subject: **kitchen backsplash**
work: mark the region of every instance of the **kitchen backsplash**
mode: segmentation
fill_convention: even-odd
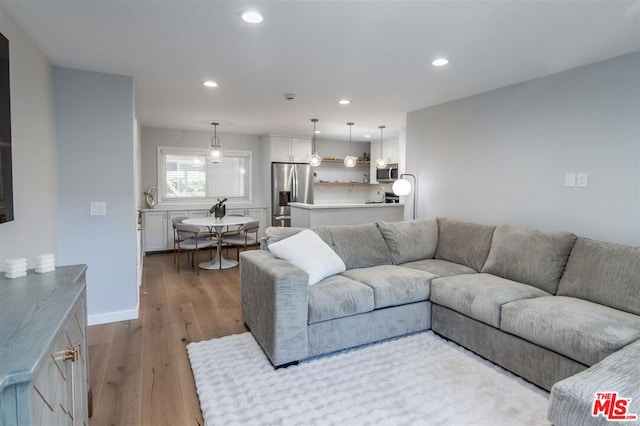
[[[328,184],[316,184],[314,187],[314,204],[357,203],[363,203],[367,201],[384,201],[385,191],[391,191],[391,184],[379,185],[368,185]]]

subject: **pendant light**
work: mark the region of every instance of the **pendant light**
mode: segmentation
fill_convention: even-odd
[[[382,169],[387,167],[387,160],[383,157],[382,153],[383,145],[383,130],[386,126],[382,125],[380,127],[379,125],[380,133],[380,156],[377,160],[376,162],[376,166],[378,169]]]
[[[211,145],[208,150],[207,155],[208,160],[213,163],[218,163],[222,161],[223,157],[223,150],[220,144],[219,139],[217,136],[217,127],[220,123],[215,122],[211,123],[214,127],[214,135],[211,139]]]
[[[357,162],[357,158],[353,156],[351,156],[351,151],[352,131],[352,127],[354,123],[352,122],[348,122],[347,124],[349,127],[349,154],[344,160],[344,165],[349,168],[354,168]]]
[[[316,148],[316,125],[319,120],[315,118],[310,121],[314,123],[313,124],[314,130],[312,140],[312,145],[313,153],[310,159],[309,164],[313,167],[319,166],[321,164],[322,158],[318,154]]]

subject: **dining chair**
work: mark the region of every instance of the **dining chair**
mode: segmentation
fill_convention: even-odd
[[[177,245],[180,240],[180,237],[177,232],[176,228],[176,224],[180,224],[189,217],[183,216],[172,218],[173,231],[174,235],[173,256],[174,265],[176,262]],[[200,227],[200,232],[197,239],[204,240],[213,239],[215,242],[217,238],[217,232],[211,231],[205,227]]]
[[[210,251],[210,259],[213,259],[213,246],[217,245],[217,241],[210,237],[208,233],[204,236],[200,235],[201,231],[199,226],[195,225],[190,225],[182,223],[175,223],[176,235],[176,241],[175,245],[177,253],[177,271],[180,272],[180,254],[182,251],[186,251],[189,260],[189,253],[191,256],[191,265],[193,270],[195,266],[195,261],[198,251],[201,249],[209,247]],[[199,275],[199,268],[197,268],[197,275]]]
[[[180,216],[178,217],[172,218],[173,232],[174,241],[173,246],[173,259],[174,265],[176,262],[177,245],[179,241],[179,237],[177,233],[176,226],[178,224],[182,224],[182,222],[188,217],[184,216]]]
[[[238,232],[241,226],[242,225],[229,225],[227,226],[226,227],[226,231],[222,234],[226,233],[230,234]],[[229,217],[244,217],[244,213],[230,213],[225,216]]]
[[[226,233],[222,235],[222,242],[226,244],[227,254],[229,246],[236,246],[237,257],[239,260],[239,255],[240,247],[244,247],[244,251],[246,251],[248,246],[257,245],[258,241],[259,221],[251,221],[242,225],[235,231]]]

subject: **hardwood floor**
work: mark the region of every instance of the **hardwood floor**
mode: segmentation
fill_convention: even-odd
[[[140,318],[136,320],[93,326],[88,331],[90,368],[89,372],[93,395],[93,414],[90,420],[90,425],[202,425],[203,421],[186,349],[188,343],[247,331],[241,314],[239,272],[238,267],[220,271],[201,270],[198,277],[183,254],[179,275],[176,270],[171,253],[145,255],[140,296]],[[206,253],[199,253],[200,259],[205,261]],[[234,250],[230,250],[229,257],[234,258]]]

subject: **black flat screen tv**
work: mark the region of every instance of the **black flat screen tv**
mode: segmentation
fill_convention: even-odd
[[[11,221],[14,219],[12,174],[11,129],[10,93],[9,66],[9,40],[0,33],[0,223]]]

